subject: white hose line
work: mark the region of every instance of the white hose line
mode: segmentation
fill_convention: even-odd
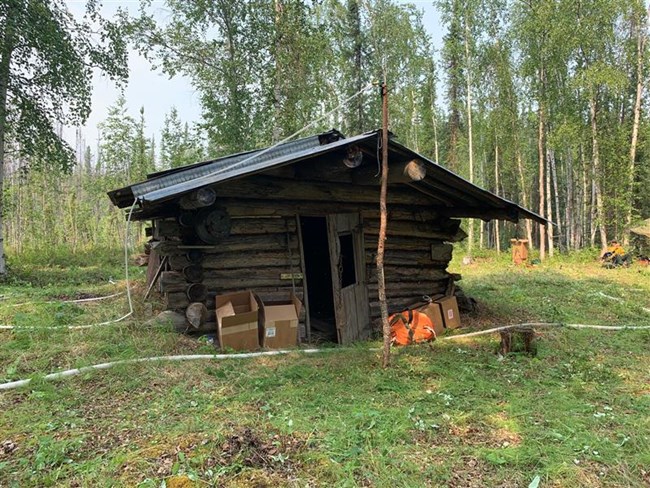
[[[117,297],[125,294],[125,292],[120,292],[109,295],[89,298],[70,300],[59,300],[37,301],[24,302],[15,304],[8,304],[4,306],[11,307],[17,307],[29,305],[33,305],[67,303],[82,303],[96,301],[100,301],[109,299]]]
[[[326,349],[283,350],[230,354],[217,354],[211,355],[207,354],[189,355],[159,356],[154,357],[130,359],[98,364],[49,374],[43,377],[44,380],[51,380],[69,377],[96,370],[108,369],[116,365],[153,362],[211,359],[242,359],[266,356],[284,355],[294,353],[310,354],[343,350],[345,348],[328,348]],[[579,329],[592,329],[616,331],[633,330],[649,330],[650,326],[607,326],[580,324],[542,323],[532,322],[530,323],[513,324],[454,336],[443,337],[437,340],[452,340],[478,336],[515,328],[528,327],[555,327]],[[25,379],[0,384],[0,390],[7,390],[21,387],[30,383],[32,379]],[[370,348],[369,351],[379,351],[379,348]]]
[[[592,329],[616,331],[629,330],[646,330],[650,329],[650,326],[610,326],[583,324],[548,323],[541,322],[532,322],[528,323],[513,324],[464,334],[442,337],[436,340],[452,340],[478,336],[494,333],[515,328],[530,327],[553,327],[577,329]]]
[[[327,349],[284,350],[232,354],[216,354],[212,355],[208,354],[164,356],[130,359],[98,364],[49,374],[43,377],[44,380],[52,380],[69,377],[96,370],[105,370],[119,365],[152,362],[196,360],[200,360],[207,359],[211,360],[228,359],[242,359],[266,356],[284,355],[294,353],[300,353],[309,354],[340,350],[335,348]],[[18,388],[27,385],[33,380],[30,378],[0,384],[0,390],[6,390]]]
[[[4,325],[0,325],[0,330],[15,330],[19,331],[26,330],[32,331],[45,330],[75,330],[92,328],[92,327],[108,325],[122,321],[131,316],[133,312],[129,312],[120,318],[104,322],[82,325],[73,325],[51,326],[24,326]]]

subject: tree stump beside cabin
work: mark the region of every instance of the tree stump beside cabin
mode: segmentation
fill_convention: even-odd
[[[524,326],[500,331],[501,343],[500,341],[499,353],[504,356],[512,352],[524,352],[531,355],[535,355],[537,351],[535,341],[535,331],[533,327]]]

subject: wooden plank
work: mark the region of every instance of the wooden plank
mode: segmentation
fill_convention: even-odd
[[[311,343],[311,324],[309,304],[308,283],[308,277],[306,271],[303,240],[302,235],[302,230],[300,224],[300,219],[299,215],[296,215],[296,225],[299,248],[299,253],[300,267],[304,273],[304,277],[302,281],[304,293],[303,298],[304,296],[303,302],[305,314],[305,329],[307,341]]]
[[[147,300],[149,296],[160,276],[167,262],[167,255],[160,260],[160,263],[154,275],[151,280],[144,296],[143,301]],[[151,254],[155,253],[151,250]]]
[[[347,344],[346,327],[347,323],[345,307],[341,286],[341,279],[339,267],[340,257],[340,245],[338,236],[337,217],[333,215],[327,217],[327,231],[330,253],[330,264],[332,280],[332,286],[334,309],[337,333],[337,336],[339,344]]]

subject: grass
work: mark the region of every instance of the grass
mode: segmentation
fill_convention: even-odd
[[[349,349],[331,349],[321,354],[235,360],[127,365],[58,382],[41,381],[41,374],[110,360],[169,354],[214,352],[212,346],[161,328],[142,328],[140,323],[145,311],[137,299],[136,320],[76,332],[34,329],[0,333],[0,380],[35,378],[29,387],[0,394],[0,486],[328,486],[505,486],[527,486],[539,475],[542,486],[647,486],[650,482],[650,331],[611,333],[593,330],[540,330],[536,357],[515,353],[503,358],[496,354],[499,338],[488,336],[395,350],[391,369],[382,371],[378,353],[368,350],[377,343],[365,343]],[[620,325],[650,325],[650,269],[637,268],[606,270],[585,255],[557,258],[534,268],[512,268],[505,256],[483,255],[468,267],[453,263],[452,270],[463,274],[462,288],[480,302],[480,313],[462,317],[468,329],[534,320]],[[10,306],[21,301],[43,301],[77,293],[106,294],[123,289],[123,283],[109,284],[107,277],[118,278],[117,268],[104,261],[96,275],[80,263],[74,273],[52,273],[45,282],[26,265],[20,278],[0,289],[5,296],[0,308],[5,323],[45,325],[102,321],[125,313],[124,297],[96,304],[38,304],[24,308]]]

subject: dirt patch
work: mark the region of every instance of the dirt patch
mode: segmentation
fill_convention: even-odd
[[[475,457],[468,457],[466,458],[462,458],[460,463],[457,463],[451,471],[449,481],[447,485],[450,488],[480,488],[486,486],[485,481],[488,471],[487,466]]]
[[[474,446],[497,447],[512,447],[521,444],[521,437],[516,433],[504,428],[494,429],[484,426],[465,426],[451,425],[449,429],[449,434],[458,439],[464,444]]]
[[[10,439],[8,439],[1,442],[0,445],[0,460],[7,458],[13,454],[18,450],[18,443]]]
[[[283,472],[294,472],[295,463],[294,456],[305,446],[305,442],[292,436],[282,436],[276,434],[269,438],[264,439],[249,428],[246,428],[229,436],[221,446],[220,465],[230,465],[236,462],[246,467],[262,469],[272,472],[278,471]]]

